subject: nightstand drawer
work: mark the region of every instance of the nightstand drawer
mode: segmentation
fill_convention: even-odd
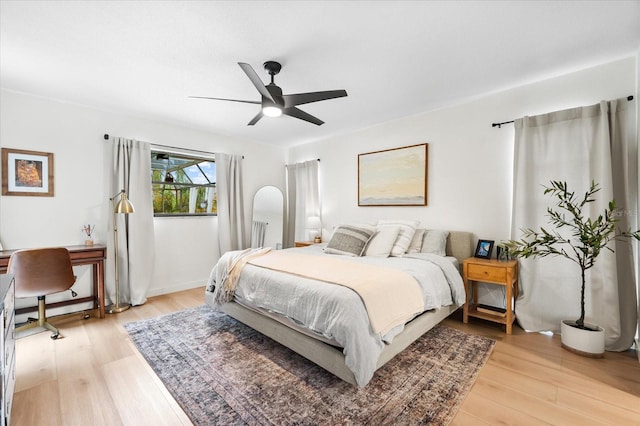
[[[506,283],[507,277],[507,269],[503,267],[494,267],[487,265],[468,264],[467,269],[467,278],[471,280],[480,281],[488,281],[495,282]]]

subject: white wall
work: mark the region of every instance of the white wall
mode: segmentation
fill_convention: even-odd
[[[510,238],[514,124],[493,128],[491,123],[507,121],[527,115],[534,115],[631,95],[636,92],[635,56],[625,59],[486,96],[458,105],[386,123],[351,134],[315,143],[295,147],[289,151],[290,163],[320,158],[320,193],[325,240],[329,236],[333,227],[344,222],[399,218],[420,220],[425,227],[470,231],[478,238],[498,241]],[[357,155],[362,153],[417,144],[429,142],[428,179],[428,207],[357,207]],[[493,286],[487,286],[488,293],[481,294],[481,302],[496,305],[502,304],[502,294]]]
[[[103,139],[104,134],[136,139],[158,144],[209,151],[244,155],[245,189],[244,198],[247,219],[250,223],[253,195],[262,185],[274,185],[284,191],[285,149],[235,139],[138,118],[124,116],[93,109],[2,90],[0,94],[0,143],[2,147],[49,152],[54,153],[55,197],[0,196],[0,239],[5,249],[43,246],[83,244],[82,224],[96,224],[95,239],[100,244],[113,237],[107,231],[108,200],[110,196],[105,178],[105,164],[110,161],[105,156],[108,142]],[[155,218],[156,247],[156,267],[149,292],[150,296],[204,285],[211,268],[220,256],[217,237],[217,217],[199,217],[195,218]],[[76,268],[82,295],[90,294],[90,267]],[[107,285],[112,285],[112,271],[107,268]],[[57,297],[68,298],[66,294]]]
[[[601,100],[626,96],[635,93],[635,58],[632,57],[604,65],[483,97],[466,103],[386,123],[345,136],[292,148],[289,153],[289,163],[320,158],[320,179],[323,221],[325,238],[335,225],[345,221],[390,218],[418,218],[428,227],[472,231],[478,238],[497,240],[509,238],[511,202],[514,129],[512,123],[499,128],[492,128],[490,123],[506,121],[526,115],[533,115],[571,107],[593,104]],[[416,144],[429,142],[428,181],[428,207],[357,207],[357,155],[362,153]]]

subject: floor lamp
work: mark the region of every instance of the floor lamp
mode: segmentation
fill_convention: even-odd
[[[126,191],[123,189],[111,198],[110,197],[111,206],[113,210],[114,249],[115,275],[115,286],[116,292],[115,303],[105,307],[105,311],[108,313],[119,313],[128,309],[132,306],[128,303],[121,304],[119,294],[119,279],[118,256],[118,234],[117,229],[116,214],[130,214],[135,212],[134,208],[130,201],[127,198]],[[115,201],[120,195],[120,199],[115,205]]]

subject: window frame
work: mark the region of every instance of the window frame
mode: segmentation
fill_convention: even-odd
[[[151,179],[152,201],[154,213],[154,217],[213,217],[217,216],[217,186],[215,181],[211,182],[210,176],[202,169],[201,164],[205,162],[211,163],[215,166],[215,156],[197,155],[180,151],[169,150],[158,147],[151,147],[150,153],[151,161],[151,169],[150,167]],[[204,196],[206,197],[207,188],[213,188],[214,192],[212,196],[213,212],[198,212],[196,207],[196,212],[191,213],[187,212],[156,212],[156,197],[158,189],[158,185],[162,186],[161,190],[162,192],[161,198],[164,199],[164,191],[175,192],[175,199],[180,200],[185,189],[198,188],[198,197],[201,193],[200,190],[204,189]],[[197,167],[203,178],[206,179],[207,183],[197,183],[193,182],[192,178],[185,170],[193,166]],[[167,160],[167,166],[163,169],[157,167],[159,159],[158,155],[167,156],[161,160]],[[154,175],[159,171],[165,175],[160,176],[164,180],[154,180]],[[185,162],[177,165],[171,166],[171,158]],[[166,180],[167,172],[172,176],[171,180]],[[184,208],[184,202],[178,203]],[[174,188],[165,189],[169,185]],[[215,168],[213,178],[215,179]],[[163,211],[165,205],[163,201]]]

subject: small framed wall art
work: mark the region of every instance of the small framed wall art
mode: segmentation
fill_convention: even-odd
[[[358,206],[427,206],[427,183],[428,143],[361,154],[358,155]]]
[[[490,240],[479,240],[476,248],[474,257],[480,258],[491,259],[491,254],[493,249],[494,241]]]
[[[2,158],[2,195],[29,196],[46,196],[50,197],[54,196],[54,172],[53,153],[39,152],[6,148],[2,148],[1,154]]]

